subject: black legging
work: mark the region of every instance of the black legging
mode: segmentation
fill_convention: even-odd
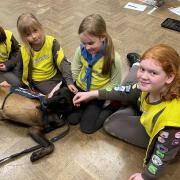
[[[82,132],[87,133],[92,133],[99,129],[103,125],[105,117],[104,118],[102,113],[101,115],[102,108],[103,110],[104,101],[97,100],[93,100],[86,103],[82,103],[80,108],[75,108],[67,117],[68,122],[73,125],[80,123],[80,127]]]
[[[87,133],[92,133],[96,131],[102,127],[105,120],[107,118],[113,113],[117,111],[119,109],[116,107],[114,107],[110,105],[106,107],[104,107],[105,100],[96,100],[98,99],[90,101],[87,103],[82,103],[80,108],[75,108],[74,111],[67,116],[67,121],[68,119],[69,123],[74,125],[78,123],[80,123],[80,127],[82,132]],[[132,66],[132,67],[129,72],[129,73],[126,78],[123,82],[123,85],[130,83],[137,82],[136,75],[138,67],[139,66]],[[77,87],[81,93],[83,90]]]
[[[128,108],[122,108],[107,118],[104,124],[104,130],[108,133],[118,138],[134,145],[136,145],[143,148],[147,148],[149,140],[149,137],[144,128],[141,124],[140,121],[140,116],[138,116],[136,110],[131,107],[126,107]]]

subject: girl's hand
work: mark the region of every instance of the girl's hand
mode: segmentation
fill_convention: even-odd
[[[48,98],[51,98],[53,96],[54,92],[57,92],[55,91],[59,90],[60,86],[61,86],[62,82],[59,83],[54,87],[50,93],[49,92]]]
[[[0,63],[0,70],[3,71],[7,71],[6,66],[4,63]]]
[[[73,101],[74,106],[75,106],[79,107],[81,102],[87,100],[85,99],[89,99],[88,98],[86,94],[88,93],[84,92],[79,92],[74,96]]]
[[[0,86],[5,87],[7,87],[12,86],[6,81],[4,81],[0,83]]]
[[[144,180],[142,177],[141,173],[136,173],[132,175],[131,175],[129,179],[127,180]]]
[[[88,92],[79,92],[74,96],[73,101],[74,106],[80,106],[80,103],[84,101],[88,101],[97,97],[98,97],[98,91],[92,91]]]
[[[72,93],[77,94],[78,93],[78,89],[74,86],[76,85],[71,84],[67,86],[69,87],[68,88]]]

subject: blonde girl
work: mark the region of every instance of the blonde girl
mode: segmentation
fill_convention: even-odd
[[[71,74],[70,64],[67,60],[63,52],[62,48],[58,42],[53,36],[45,35],[42,25],[34,15],[30,13],[26,13],[21,15],[20,15],[17,21],[17,28],[22,41],[22,44],[18,58],[22,77],[22,82],[24,86],[37,90],[44,94],[52,94],[54,88],[56,88],[57,84],[61,82],[68,86],[69,90],[73,92],[77,91],[76,87],[73,84],[73,80]]]

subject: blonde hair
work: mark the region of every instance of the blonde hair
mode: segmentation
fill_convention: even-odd
[[[104,62],[102,70],[102,74],[107,74],[111,72],[112,65],[114,64],[115,54],[114,50],[114,46],[111,38],[107,32],[106,28],[106,24],[103,18],[98,14],[92,14],[84,18],[79,27],[78,34],[85,33],[86,33],[90,35],[94,35],[93,36],[101,38],[105,38],[105,47]]]
[[[174,79],[171,84],[168,85],[167,89],[168,90],[161,95],[161,96],[163,100],[171,100],[174,98],[179,98],[180,96],[180,57],[176,50],[169,46],[164,44],[159,44],[149,49],[142,55],[141,60],[141,61],[144,59],[151,58],[155,60],[160,63],[163,69],[167,75],[173,74],[175,75]]]
[[[27,34],[31,32],[32,30],[37,29],[43,34],[44,34],[44,32],[43,28],[41,24],[35,16],[31,13],[25,13],[21,14],[18,18],[17,23],[17,27],[20,37],[26,48],[29,53],[31,54],[31,47],[27,41],[26,38]]]

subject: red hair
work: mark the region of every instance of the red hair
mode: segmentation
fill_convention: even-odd
[[[160,64],[167,75],[173,74],[175,75],[174,79],[171,84],[169,84],[166,92],[162,94],[162,99],[165,100],[171,100],[175,98],[179,98],[180,96],[180,57],[176,50],[173,48],[167,45],[163,44],[159,44],[159,45],[154,46],[147,50],[145,52],[142,56],[141,58],[141,62],[144,59],[150,58],[155,60],[160,63]]]

